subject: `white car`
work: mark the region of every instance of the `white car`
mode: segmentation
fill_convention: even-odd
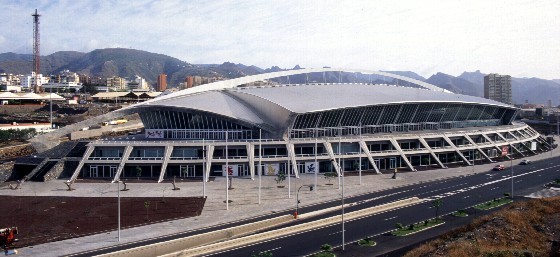
[[[531,161],[527,159],[523,160],[520,162],[520,165],[527,165],[531,163]]]

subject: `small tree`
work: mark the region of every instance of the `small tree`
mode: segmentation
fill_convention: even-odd
[[[331,252],[333,251],[333,247],[329,244],[324,244],[321,246],[321,250],[324,252]]]
[[[277,184],[281,184],[284,180],[285,182],[286,177],[287,176],[283,173],[278,172],[275,179],[273,180],[275,180]]]
[[[403,229],[404,227],[402,223],[396,223],[395,225],[397,229]]]
[[[436,199],[436,200],[432,202],[432,207],[435,207],[436,209],[436,213],[435,220],[438,221],[439,217],[439,209],[441,206],[443,202],[441,199]]]

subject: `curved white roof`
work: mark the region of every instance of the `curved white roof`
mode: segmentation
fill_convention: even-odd
[[[514,107],[488,99],[464,95],[448,93],[416,88],[398,86],[373,84],[324,84],[292,85],[253,87],[242,87],[209,91],[178,96],[168,99],[156,99],[147,105],[142,103],[131,108],[148,108],[161,107],[179,109],[187,109],[211,113],[247,122],[251,124],[261,125],[266,124],[278,128],[283,127],[298,114],[345,108],[378,105],[427,102],[432,103],[438,102],[455,103],[480,104],[505,107],[510,109]]]
[[[266,87],[238,88],[227,90],[234,95],[244,94],[264,99],[283,107],[295,113],[303,113],[343,108],[385,104],[415,102],[454,102],[469,103],[493,105],[507,107],[512,107],[505,104],[488,99],[464,95],[439,92],[425,89],[395,86],[390,85],[354,84],[316,84],[314,85],[290,85]]]

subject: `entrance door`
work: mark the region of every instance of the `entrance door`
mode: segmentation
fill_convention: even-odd
[[[89,176],[92,177],[98,177],[98,166],[90,166],[90,172]]]
[[[111,166],[109,167],[110,173],[110,175],[109,175],[111,178],[115,176],[116,175],[117,167],[118,166]]]
[[[193,165],[181,165],[180,168],[180,177],[194,177],[195,175],[195,166]]]
[[[247,165],[239,165],[238,168],[239,176],[249,176],[250,174],[249,170],[249,166]]]
[[[395,169],[397,165],[396,164],[396,158],[390,158],[389,161],[389,169]]]
[[[298,163],[297,164],[297,168],[299,173],[301,174],[306,172],[306,170],[305,163],[300,163],[302,162]]]
[[[380,165],[380,159],[374,159],[374,163],[378,169],[382,169],[382,167]]]

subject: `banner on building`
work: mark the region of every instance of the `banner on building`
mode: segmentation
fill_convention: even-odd
[[[222,165],[222,176],[226,177],[226,171],[227,169],[228,176],[239,176],[238,170],[239,166],[238,168],[239,165],[231,165],[227,166],[230,168],[226,169],[226,165]]]
[[[279,164],[275,163],[276,164],[265,164],[264,167],[264,174],[267,175],[277,175],[279,170]]]
[[[147,129],[146,132],[146,138],[164,138],[164,135],[163,130],[149,129]]]
[[[508,155],[508,146],[502,146],[501,149],[502,149],[502,153],[501,156],[503,157]]]
[[[315,173],[318,168],[318,162],[305,162],[305,169],[304,173]]]

